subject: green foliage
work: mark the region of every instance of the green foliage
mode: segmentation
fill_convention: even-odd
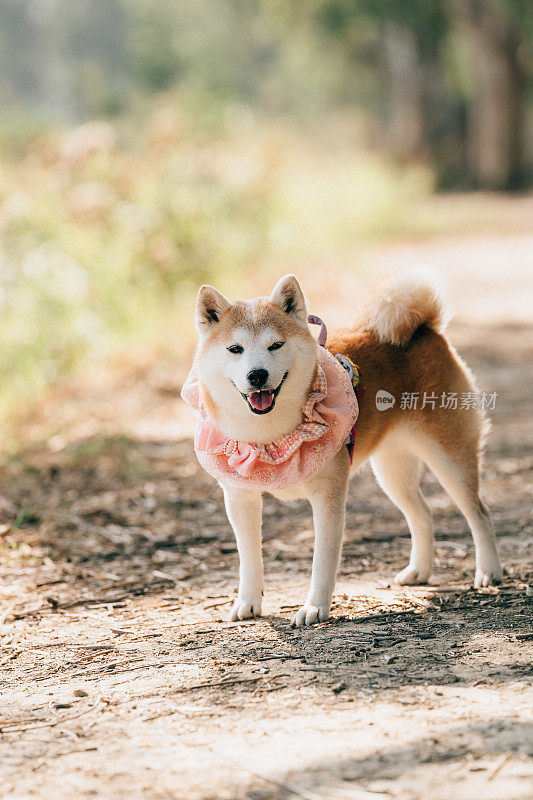
[[[190,310],[198,283],[222,280],[226,288],[258,274],[272,274],[310,262],[352,258],[364,241],[431,231],[436,223],[413,214],[411,205],[434,186],[466,185],[468,156],[476,150],[466,139],[478,74],[470,34],[456,15],[462,0],[309,0],[303,4],[273,0],[57,0],[0,0],[0,89],[3,99],[0,121],[0,368],[3,380],[0,418],[88,360],[104,358],[133,342],[173,347],[177,336],[189,337]],[[481,0],[475,8],[492,9],[503,26],[513,24],[524,40],[518,55],[523,59],[531,20],[528,0]],[[109,121],[79,125],[95,117]]]
[[[430,188],[430,174],[421,168],[403,172],[374,157],[346,149],[333,153],[327,139],[320,146],[289,125],[256,120],[250,110],[242,106],[226,107],[221,115],[214,106],[197,101],[188,108],[176,95],[161,97],[153,109],[116,126],[98,121],[76,128],[42,133],[25,144],[5,147],[0,195],[1,260],[0,285],[0,368],[3,379],[0,418],[27,399],[38,398],[45,387],[63,379],[88,360],[105,359],[133,343],[176,352],[176,341],[191,342],[192,306],[198,285],[206,281],[220,282],[227,291],[258,274],[276,276],[291,265],[358,251],[361,242],[416,230],[416,222],[409,219],[408,202]],[[8,135],[0,128],[0,142]]]
[[[518,104],[527,102],[532,90],[522,90],[531,75],[529,52],[533,15],[528,0],[313,0],[291,4],[281,0],[133,0],[34,0],[0,0],[0,81],[5,115],[21,106],[44,119],[78,121],[99,116],[120,116],[143,102],[147,94],[179,88],[182,93],[214,98],[217,104],[240,102],[267,113],[286,113],[307,121],[355,108],[366,119],[374,145],[403,161],[426,161],[436,170],[441,186],[473,187],[484,170],[471,162],[477,123],[484,103],[475,105],[482,81],[501,80],[505,71],[517,74],[507,96],[516,95]],[[497,159],[509,163],[509,175],[498,178],[502,187],[527,181],[527,158],[519,150],[528,133],[526,129],[507,136],[518,143],[511,157],[502,143]],[[528,126],[526,112],[505,109],[503,99],[497,117],[510,116],[501,125]],[[494,78],[494,62],[505,55],[508,61]],[[487,134],[488,147],[502,133]],[[480,59],[480,41],[487,52]],[[516,39],[517,56],[509,44]]]
[[[240,156],[227,148],[223,135],[216,141],[192,135],[188,116],[167,105],[156,111],[137,140],[128,147],[118,146],[116,129],[106,123],[91,123],[66,133],[37,137],[20,162],[5,162],[0,193],[0,225],[2,229],[2,270],[0,276],[0,368],[3,378],[2,403],[12,405],[15,398],[29,397],[70,372],[84,357],[104,357],[119,345],[154,335],[164,316],[177,313],[199,284],[210,275],[244,269],[264,246],[270,199],[265,164],[239,164]]]

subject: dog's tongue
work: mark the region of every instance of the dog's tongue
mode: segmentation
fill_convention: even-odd
[[[273,399],[273,395],[272,391],[268,390],[261,390],[253,393],[248,398],[251,406],[256,409],[261,411],[268,409],[272,405]]]

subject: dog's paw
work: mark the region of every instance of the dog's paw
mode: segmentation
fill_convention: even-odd
[[[301,627],[315,624],[327,620],[329,616],[329,607],[325,606],[315,606],[306,604],[298,610],[292,620],[293,627]]]
[[[476,588],[481,588],[490,586],[500,584],[502,580],[502,569],[497,557],[490,562],[477,566],[475,575],[474,586]]]
[[[232,622],[261,616],[262,597],[258,597],[247,600],[237,599],[234,604],[230,612],[228,619]]]
[[[394,582],[401,585],[415,585],[427,583],[431,574],[431,568],[418,567],[409,565],[398,573],[394,578]]]

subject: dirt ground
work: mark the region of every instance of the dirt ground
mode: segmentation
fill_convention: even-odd
[[[449,334],[475,371],[481,388],[498,394],[487,451],[483,493],[492,510],[506,575],[502,587],[473,591],[473,547],[464,520],[429,473],[422,484],[435,513],[439,556],[430,587],[402,588],[389,584],[393,575],[408,562],[409,540],[405,522],[377,486],[369,469],[363,469],[350,488],[344,550],[331,620],[308,630],[291,629],[290,615],[306,596],[312,556],[311,516],[305,505],[266,500],[264,520],[266,587],[263,619],[238,623],[225,622],[236,587],[237,550],[224,514],[220,489],[196,464],[189,435],[191,425],[177,396],[184,367],[143,362],[119,366],[53,393],[21,429],[27,442],[16,456],[3,456],[0,490],[1,668],[0,729],[1,796],[8,798],[134,800],[280,800],[294,797],[309,800],[419,800],[524,800],[533,796],[532,598],[525,592],[532,579],[531,491],[533,487],[532,426],[527,416],[533,378],[531,329],[526,323],[527,275],[533,261],[533,237],[519,236],[387,249],[367,258],[366,271],[353,278],[348,270],[309,292],[315,310],[334,322],[350,320],[349,294],[367,284],[374,273],[402,266],[413,258],[445,267],[459,315]]]

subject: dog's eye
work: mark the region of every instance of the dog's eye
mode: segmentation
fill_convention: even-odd
[[[280,349],[284,344],[284,342],[283,341],[279,341],[274,343],[270,346],[268,348],[269,351],[272,351]]]
[[[237,344],[230,346],[226,349],[230,352],[234,354],[239,354],[243,353],[243,349],[245,349],[240,345]]]

